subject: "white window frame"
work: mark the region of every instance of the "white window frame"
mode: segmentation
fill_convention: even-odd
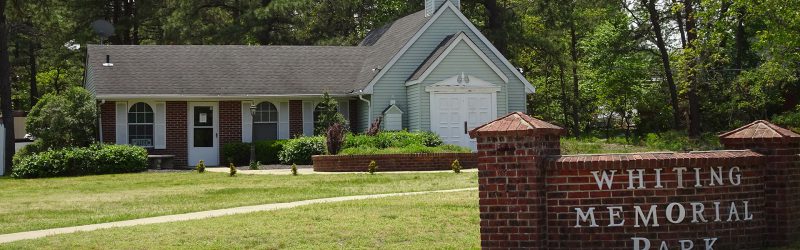
[[[137,104],[142,103],[146,105],[150,108],[153,115],[153,123],[134,123],[129,119],[127,119],[127,123],[125,127],[127,128],[127,139],[129,144],[134,145],[132,141],[132,132],[130,129],[130,125],[148,125],[152,127],[151,141],[151,145],[147,146],[136,145],[146,148],[155,148],[156,142],[156,115],[155,103],[144,101],[129,101],[127,107],[126,118],[132,113],[131,108]],[[135,113],[141,113],[140,111]]]

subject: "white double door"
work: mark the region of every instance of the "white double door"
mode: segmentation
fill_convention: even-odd
[[[432,99],[431,108],[431,130],[439,135],[444,143],[467,147],[476,150],[477,146],[475,140],[469,138],[468,131],[489,122],[496,117],[496,104],[495,95],[491,93],[449,93],[447,94],[435,93]]]
[[[188,133],[188,164],[191,166],[195,165],[202,159],[207,166],[217,166],[220,164],[219,159],[219,137],[218,133],[219,123],[218,102],[190,102],[188,109],[188,121],[187,125]]]

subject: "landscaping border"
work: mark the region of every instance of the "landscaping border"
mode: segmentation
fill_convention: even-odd
[[[463,169],[473,168],[477,168],[477,155],[474,153],[419,153],[415,154],[389,154],[367,155],[316,155],[312,157],[314,171],[321,172],[362,172],[366,171],[370,162],[374,160],[378,166],[378,171],[419,171],[450,170],[452,162],[458,159]]]

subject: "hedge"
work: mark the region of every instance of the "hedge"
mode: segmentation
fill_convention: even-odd
[[[287,140],[263,140],[255,142],[256,160],[264,164],[275,164],[280,162],[278,156]],[[227,163],[233,162],[236,165],[242,166],[243,165],[248,165],[250,160],[250,143],[235,142],[233,143],[228,143],[223,146],[222,153],[222,159]]]
[[[89,147],[80,147],[51,150],[28,155],[19,155],[14,157],[14,166],[11,176],[17,178],[36,178],[66,176],[141,172],[147,170],[147,152],[144,148],[128,145],[93,145]]]

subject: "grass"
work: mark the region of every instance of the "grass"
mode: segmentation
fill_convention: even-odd
[[[471,173],[457,175],[450,173],[390,174],[367,175],[361,174],[281,176],[265,175],[242,175],[232,178],[223,173],[160,172],[43,179],[0,179],[0,233],[8,233],[89,224],[232,207],[351,195],[463,188],[477,186],[477,174]]]
[[[684,151],[711,150],[718,150],[723,148],[716,134],[710,133],[704,134],[696,138],[689,138],[684,132],[674,131],[669,131],[661,133],[650,133],[640,137],[634,136],[626,139],[624,136],[613,136],[606,139],[602,139],[592,135],[584,136],[579,138],[571,137],[563,137],[561,141],[563,154],[590,154],[613,153],[629,153],[642,152],[665,151],[673,151],[677,152]]]
[[[312,205],[283,210],[229,216],[200,220],[120,228],[61,235],[0,245],[0,249],[147,249],[155,248],[220,249],[374,249],[479,249],[479,224],[477,191],[431,194]]]

